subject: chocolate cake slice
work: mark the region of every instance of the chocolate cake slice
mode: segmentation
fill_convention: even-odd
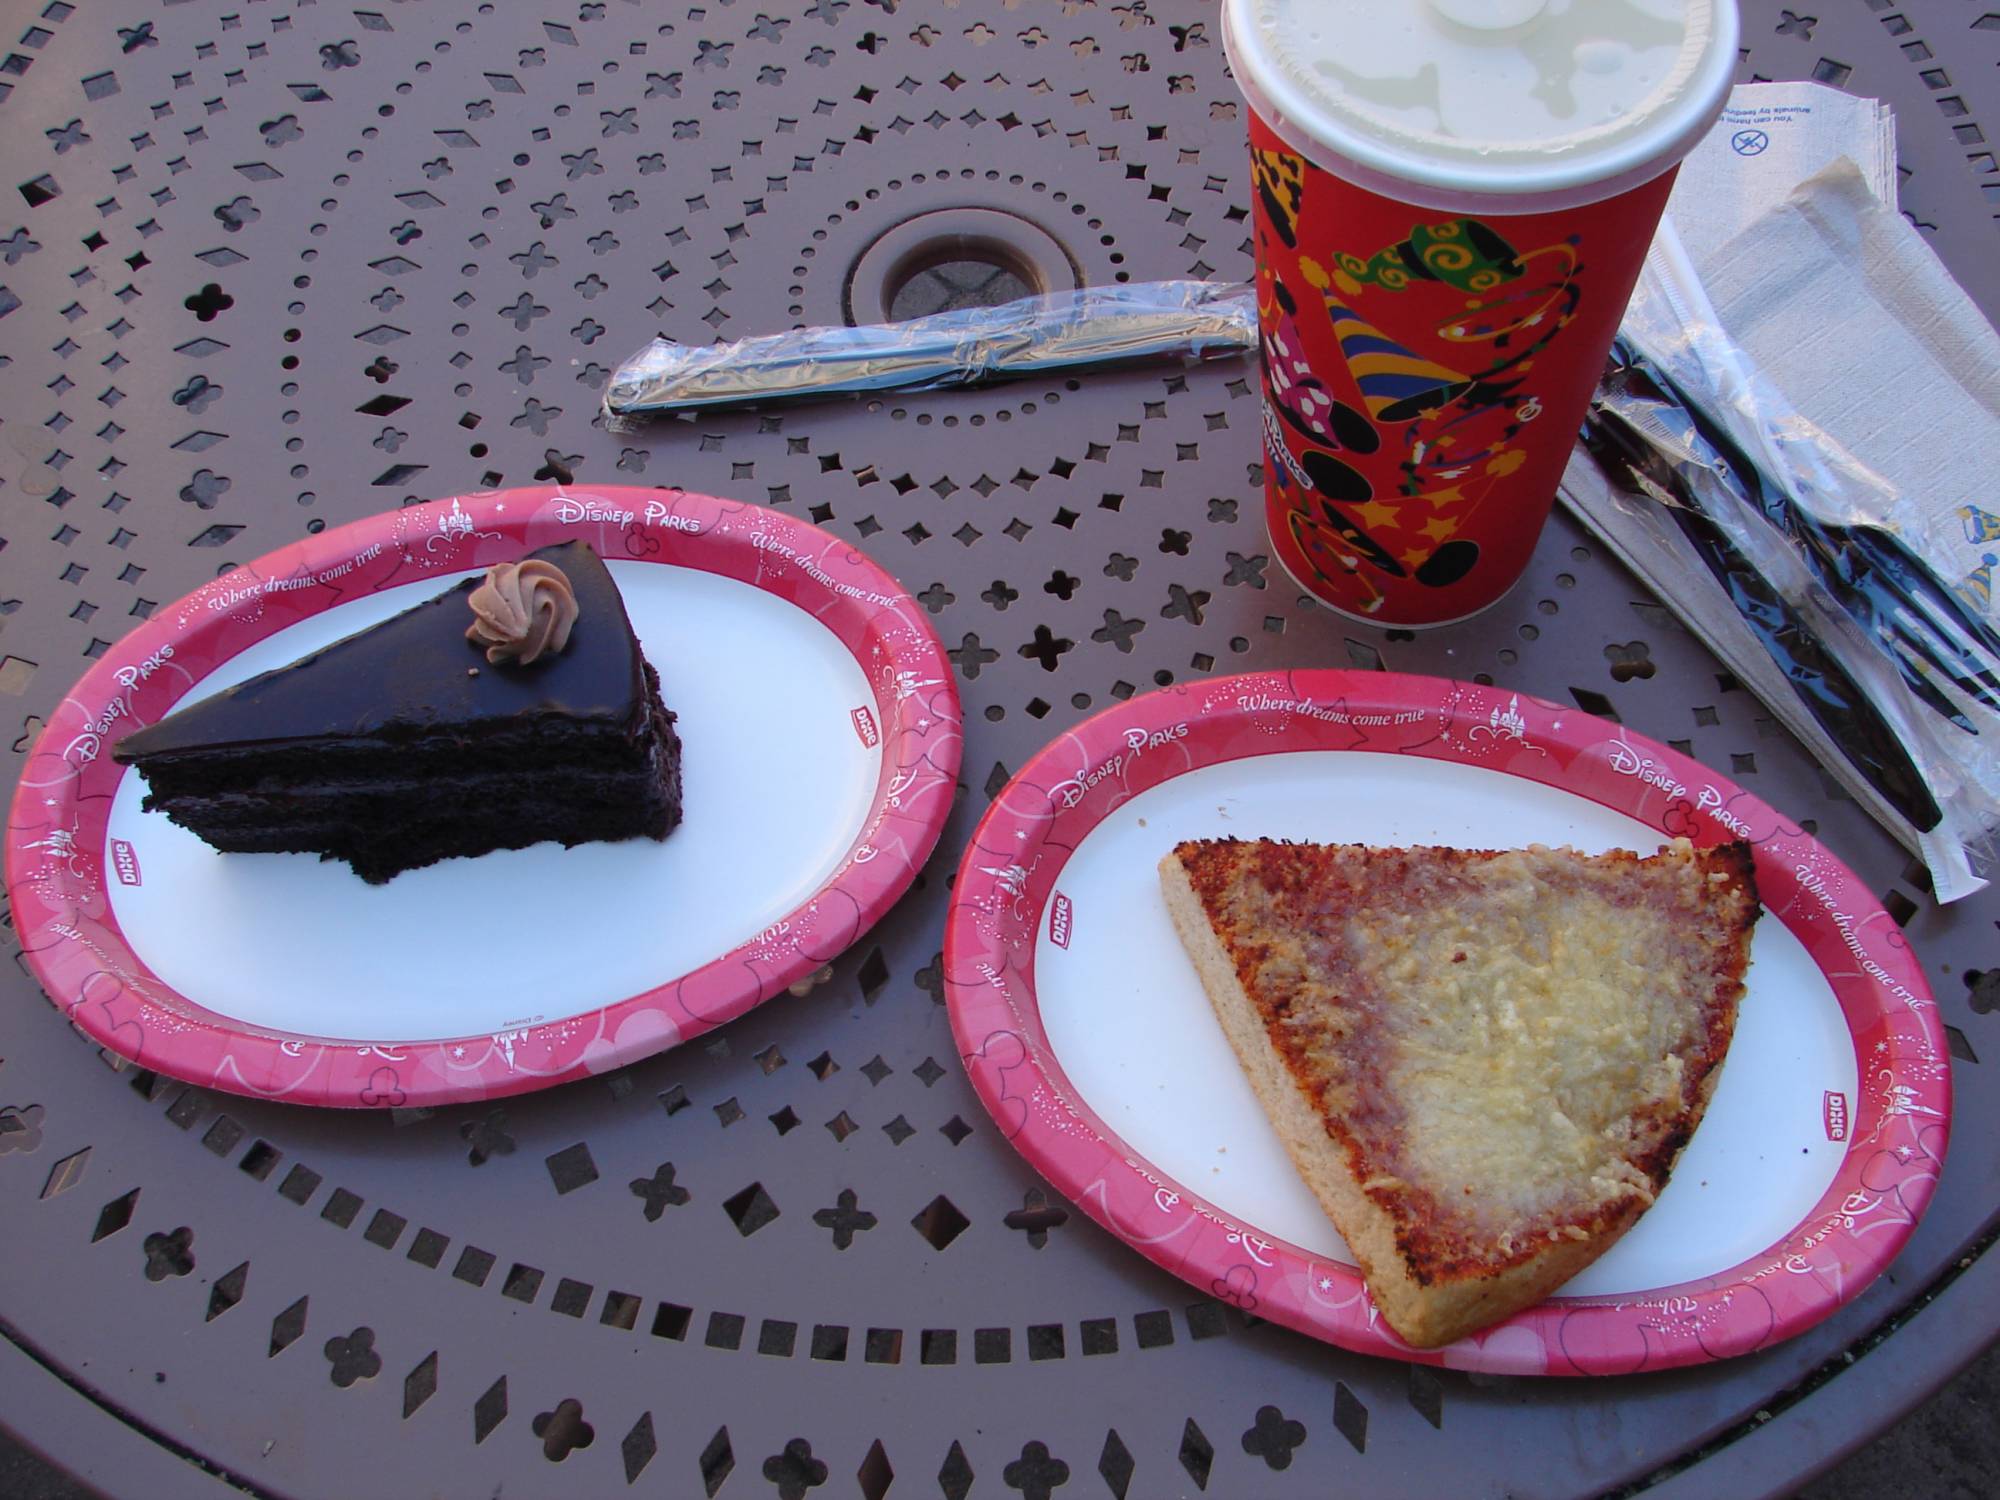
[[[587,543],[545,547],[283,667],[259,675],[126,736],[113,754],[147,778],[146,810],[158,809],[220,851],[309,852],[346,862],[371,884],[442,859],[557,840],[565,844],[665,835],[680,821],[680,746],[651,665],[643,657],[614,580]]]

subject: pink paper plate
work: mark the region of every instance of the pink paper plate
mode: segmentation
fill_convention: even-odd
[[[923,611],[890,576],[848,544],[772,509],[670,490],[538,488],[457,497],[381,515],[304,540],[223,575],[157,614],[101,658],[54,711],[25,768],[7,825],[7,882],[23,950],[47,993],[81,1031],[140,1065],[223,1090],[314,1105],[401,1107],[505,1095],[616,1068],[722,1024],[818,969],[881,918],[932,852],[950,807],[963,742],[952,672]],[[110,758],[123,731],[426,599],[471,570],[580,537],[608,562],[682,734],[686,821],[666,840],[533,848],[448,861],[368,887],[343,866],[302,855],[219,855],[159,815],[139,811],[143,780]]]
[[[1446,680],[1367,672],[1301,671],[1194,682],[1127,701],[1051,742],[1002,791],[977,830],[959,871],[944,944],[948,1011],[972,1081],[1006,1136],[1056,1187],[1112,1233],[1208,1295],[1349,1349],[1494,1373],[1583,1375],[1669,1368],[1753,1351],[1802,1331],[1860,1293],[1897,1253],[1931,1196],[1946,1148],[1950,1111],[1949,1055],[1923,976],[1898,927],[1859,880],[1798,826],[1690,758],[1569,707]],[[1751,842],[1767,917],[1758,924],[1738,1031],[1708,1114],[1655,1207],[1604,1257],[1548,1302],[1440,1351],[1414,1351],[1382,1323],[1351,1261],[1265,1121],[1165,915],[1155,864],[1180,839],[1226,835],[1376,843],[1655,849],[1666,837]]]

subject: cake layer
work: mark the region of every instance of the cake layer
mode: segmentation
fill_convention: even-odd
[[[550,840],[569,846],[592,841],[620,841],[637,837],[661,839],[679,823],[679,806],[657,797],[635,804],[593,808],[553,805],[523,809],[508,818],[474,823],[449,818],[412,820],[385,834],[364,826],[345,836],[336,833],[328,842],[330,858],[344,859],[366,882],[380,883],[406,870],[423,867],[442,859],[483,854],[498,849],[515,849]]]
[[[368,738],[321,744],[283,744],[234,747],[207,754],[187,753],[148,757],[142,764],[151,792],[160,798],[228,789],[271,789],[292,784],[371,780],[384,771],[405,776],[507,774],[529,764],[589,762],[636,769],[647,765],[656,740],[649,714],[643,711],[631,728],[553,721],[488,725],[402,741]]]
[[[445,857],[519,847],[553,838],[568,844],[641,835],[660,838],[679,822],[679,767],[674,745],[655,739],[636,769],[553,765],[497,775],[443,777],[382,776],[374,780],[246,790],[147,801],[218,849],[227,852],[316,852],[350,861],[364,878],[377,879]]]
[[[581,738],[532,752],[528,745],[516,745],[512,755],[456,756],[444,749],[420,755],[391,753],[328,756],[311,775],[300,774],[305,768],[244,759],[229,776],[148,771],[148,810],[194,802],[250,798],[278,800],[293,796],[386,794],[408,796],[426,787],[457,783],[491,785],[498,792],[531,791],[540,778],[585,776],[627,778],[652,774],[667,752],[659,740],[632,742]]]
[[[602,809],[615,814],[636,805],[666,801],[653,786],[637,786],[628,780],[599,779],[594,781],[572,781],[519,797],[495,799],[482,786],[441,786],[423,794],[399,798],[372,795],[346,798],[335,795],[289,798],[192,800],[165,808],[168,818],[209,841],[264,829],[293,829],[314,825],[406,828],[419,820],[483,824],[534,807],[562,807],[582,812]]]
[[[661,797],[635,807],[630,802],[592,808],[566,805],[521,810],[505,819],[412,819],[397,826],[393,834],[377,835],[367,826],[334,818],[213,830],[204,840],[225,853],[312,853],[349,863],[363,879],[373,884],[447,858],[522,848],[549,840],[571,846],[588,841],[616,841],[637,837],[663,838],[678,822],[678,811]]]

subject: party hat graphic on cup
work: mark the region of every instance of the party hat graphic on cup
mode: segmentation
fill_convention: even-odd
[[[1358,313],[1328,295],[1326,305],[1339,348],[1370,415],[1378,422],[1399,423],[1453,400],[1471,384],[1470,376],[1409,350],[1360,317]]]

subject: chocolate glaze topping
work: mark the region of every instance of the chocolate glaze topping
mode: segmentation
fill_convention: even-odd
[[[646,699],[639,653],[626,625],[623,601],[605,566],[587,544],[579,541],[538,549],[529,558],[555,566],[571,584],[579,611],[566,651],[542,658],[531,672],[507,668],[469,673],[465,625],[469,597],[483,580],[468,579],[396,617],[182,709],[150,727],[136,729],[115,748],[116,759],[126,764],[145,756],[277,743],[359,738],[397,742],[448,722],[477,732],[546,715],[607,721],[640,730]]]

